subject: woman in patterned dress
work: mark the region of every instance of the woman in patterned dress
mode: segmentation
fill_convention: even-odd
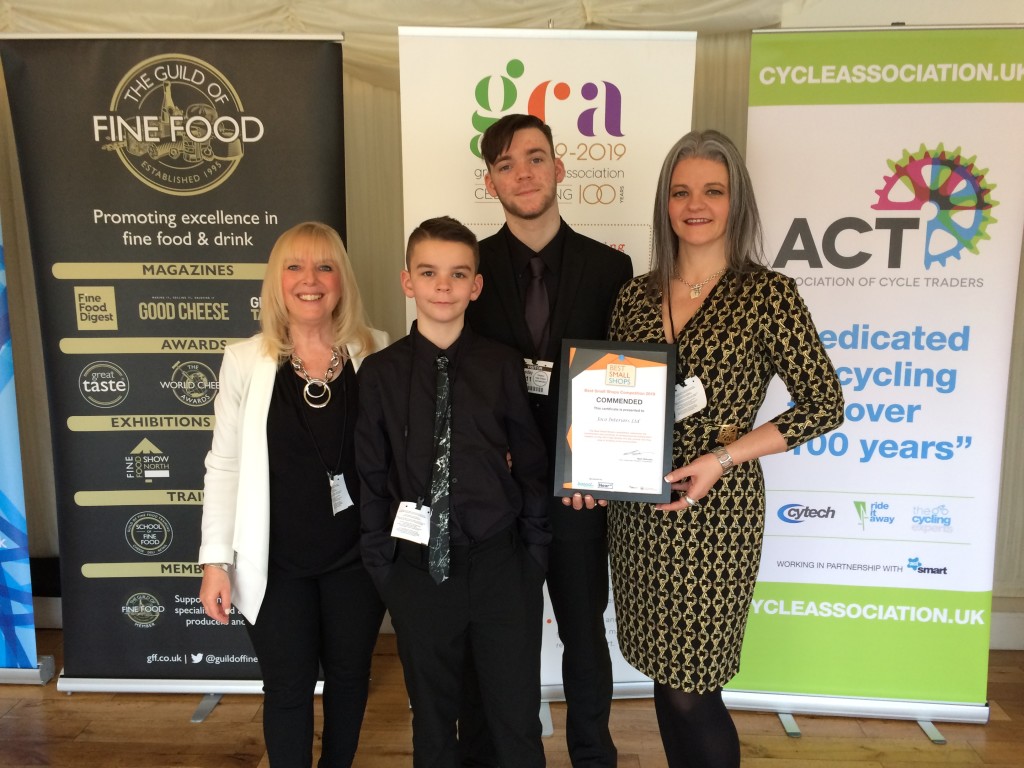
[[[630,281],[621,290],[613,314],[610,337],[621,341],[675,343],[678,351],[677,386],[694,376],[707,392],[707,407],[675,423],[673,470],[667,477],[678,497],[670,503],[612,502],[609,515],[609,540],[619,645],[627,661],[654,680],[656,714],[670,768],[740,765],[739,735],[722,700],[721,689],[737,672],[748,611],[759,566],[765,510],[764,481],[758,457],[786,451],[841,424],[844,398],[836,374],[792,280],[764,266],[761,226],[749,176],[736,146],[715,130],[688,133],[670,151],[661,170],[654,212],[654,252],[651,272]],[[793,407],[755,428],[754,420],[775,374],[787,385]]]

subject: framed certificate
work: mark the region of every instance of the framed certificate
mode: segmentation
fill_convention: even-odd
[[[556,496],[566,496],[578,491],[599,499],[668,502],[671,498],[671,488],[664,478],[671,468],[673,433],[673,395],[676,371],[676,349],[673,345],[565,339],[562,346],[554,483],[553,491]]]

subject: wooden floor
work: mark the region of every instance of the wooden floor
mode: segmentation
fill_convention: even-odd
[[[165,766],[205,768],[268,768],[261,735],[261,696],[227,695],[203,723],[189,722],[200,700],[200,695],[75,693],[70,695],[58,692],[54,680],[45,685],[0,685],[0,766],[58,766],[62,768],[159,768]],[[987,725],[937,724],[948,743],[942,746],[932,744],[914,722],[801,716],[802,739],[786,737],[775,714],[733,712],[742,742],[743,765],[747,768],[911,768],[977,766],[1024,767],[1024,651],[992,651],[989,681],[991,720]],[[410,716],[393,636],[382,634],[374,659],[373,684],[356,765],[363,768],[411,766]],[[651,700],[615,700],[612,712],[612,730],[620,752],[619,765],[629,768],[665,768]],[[549,766],[560,768],[570,766],[564,744],[564,704],[551,705],[555,734],[545,740]],[[39,654],[54,656],[58,671],[61,667],[62,641],[60,630],[38,631]]]

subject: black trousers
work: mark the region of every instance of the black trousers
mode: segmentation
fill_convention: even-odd
[[[576,540],[555,539],[552,543],[547,581],[549,595],[558,625],[558,634],[563,646],[562,661],[562,677],[566,706],[566,742],[573,766],[616,766],[617,754],[609,729],[613,682],[611,660],[607,642],[604,616],[609,598],[608,557],[605,537]]]
[[[367,699],[371,660],[385,608],[368,574],[361,567],[354,570],[333,571],[313,578],[287,578],[271,570],[266,593],[256,623],[247,625],[264,681],[264,736],[271,768],[309,768],[312,764],[312,748],[314,724],[314,690],[322,664],[324,679],[322,704],[324,719],[320,768],[348,768],[354,759]]]
[[[543,605],[543,570],[521,545],[515,531],[510,529],[477,545],[452,548],[450,578],[437,585],[427,571],[427,547],[401,541],[398,545],[398,555],[382,589],[394,625],[407,688],[413,710],[414,767],[419,768],[454,768],[459,765],[457,725],[462,697],[463,672],[468,651],[478,676],[483,708],[500,762],[511,768],[539,768],[545,765],[539,717],[540,695],[540,651]]]
[[[558,625],[559,638],[563,645],[562,662],[562,681],[567,706],[566,723],[566,744],[574,768],[617,766],[617,753],[609,729],[613,680],[611,662],[606,636],[604,616],[608,604],[609,586],[606,538],[602,536],[582,539],[554,539],[549,550],[548,590]],[[508,765],[498,760],[479,701],[471,659],[467,659],[467,677],[460,723],[462,768],[478,768]]]

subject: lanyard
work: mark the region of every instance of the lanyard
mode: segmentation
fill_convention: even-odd
[[[348,410],[347,387],[345,381],[345,370],[348,366],[350,361],[346,361],[337,378],[327,384],[328,387],[335,383],[340,384],[342,397],[339,404],[342,410],[341,431],[341,443],[337,463],[333,473],[324,458],[319,444],[308,420],[307,412],[302,399],[298,398],[298,407],[304,425],[313,445],[321,465],[327,474],[329,479],[332,479],[340,473],[345,449]],[[289,374],[298,383],[301,379],[289,370]],[[292,391],[297,391],[294,382]]]

